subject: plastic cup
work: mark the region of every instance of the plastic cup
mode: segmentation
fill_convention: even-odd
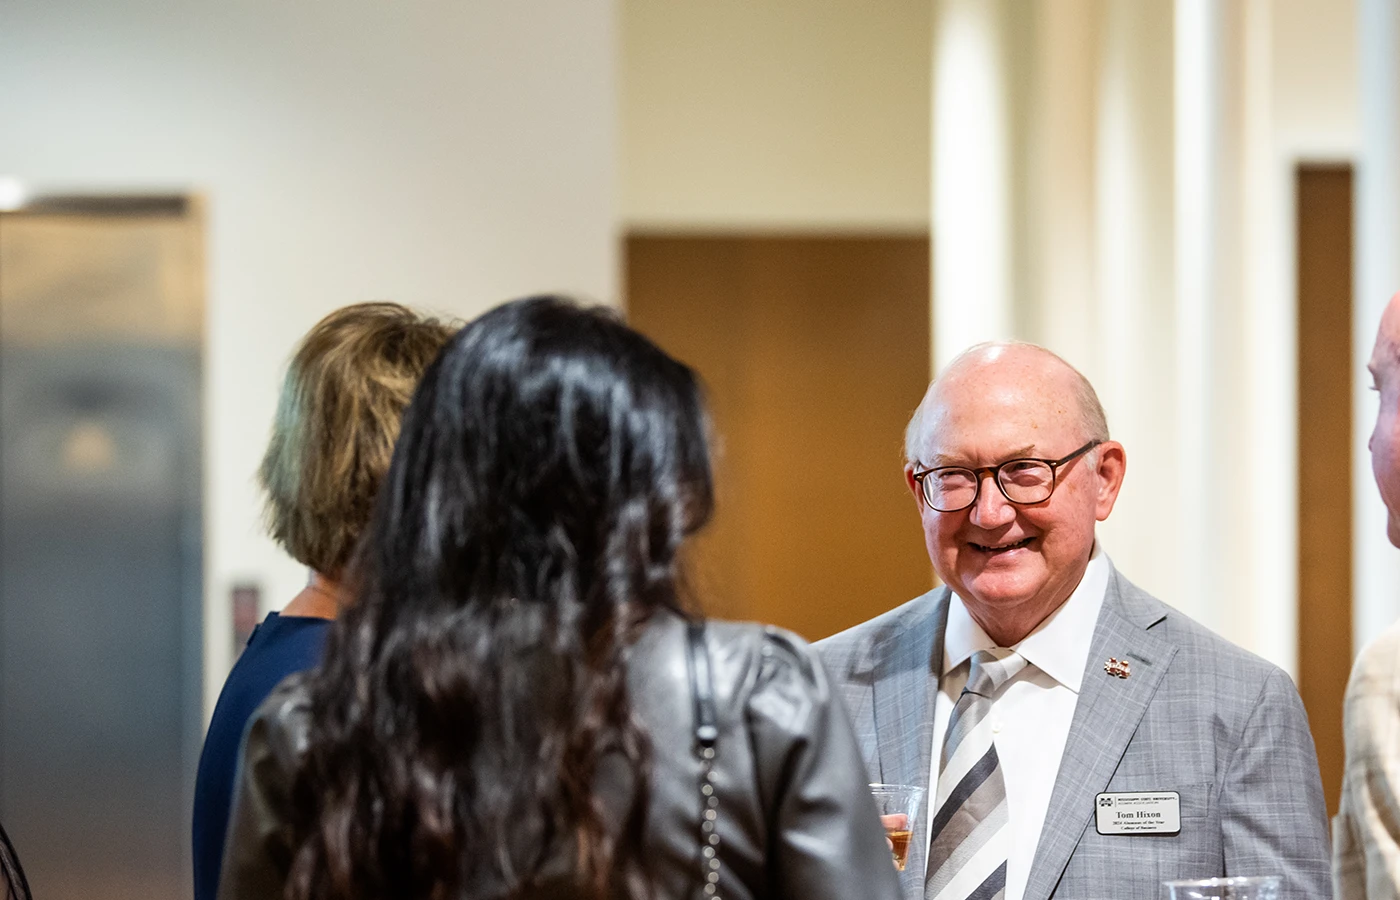
[[[870,788],[889,842],[895,869],[904,871],[909,848],[912,842],[912,831],[924,792],[922,787],[908,785],[872,783]]]

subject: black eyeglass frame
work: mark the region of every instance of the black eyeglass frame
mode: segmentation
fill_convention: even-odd
[[[1051,497],[1058,484],[1058,475],[1060,468],[1104,442],[1100,440],[1092,440],[1058,460],[1025,457],[1008,460],[994,466],[975,467],[959,466],[946,466],[926,469],[920,472],[915,472],[912,477],[919,484],[921,500],[931,509],[938,512],[957,512],[975,505],[980,497],[980,491],[985,475],[990,475],[1007,502],[1020,506],[1030,506],[1045,502]],[[1017,501],[1010,497],[1000,479],[1000,473],[1003,467],[1017,463],[1042,463],[1050,468],[1052,477],[1049,491],[1043,499],[1035,501]],[[967,504],[951,509],[938,509],[928,495],[925,478],[930,474],[949,470],[961,470],[973,473],[975,482],[974,494]]]

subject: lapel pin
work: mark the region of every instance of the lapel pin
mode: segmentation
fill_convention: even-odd
[[[1114,657],[1110,657],[1104,666],[1104,671],[1109,675],[1121,679],[1127,679],[1131,673],[1129,661],[1126,659],[1120,660]]]

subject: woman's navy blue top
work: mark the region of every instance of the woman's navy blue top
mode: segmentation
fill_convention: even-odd
[[[242,738],[250,715],[287,675],[313,668],[319,661],[331,621],[315,617],[283,616],[273,612],[254,630],[222,689],[209,726],[199,764],[195,792],[192,828],[195,900],[216,900],[224,846],[232,799],[232,793]]]

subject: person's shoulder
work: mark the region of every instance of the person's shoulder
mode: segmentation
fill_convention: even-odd
[[[333,623],[329,620],[306,617],[285,617],[272,613],[256,628],[231,670],[229,680],[232,684],[235,680],[260,686],[259,699],[266,696],[270,689],[288,675],[314,666],[320,659],[326,638]]]
[[[1119,592],[1120,610],[1152,633],[1174,646],[1178,655],[1171,668],[1176,674],[1197,682],[1211,682],[1217,686],[1221,695],[1247,695],[1254,697],[1271,690],[1279,690],[1296,696],[1296,690],[1290,677],[1281,667],[1219,634],[1203,624],[1138,587],[1115,570],[1113,583]]]
[[[1395,727],[1400,718],[1400,657],[1400,621],[1388,627],[1363,647],[1354,662],[1344,697],[1343,726],[1349,767],[1356,766],[1359,773],[1374,768],[1379,764],[1389,769],[1389,763],[1384,761],[1394,759],[1397,741]]]
[[[732,683],[738,694],[748,696],[750,702],[767,697],[805,698],[824,697],[829,693],[829,679],[817,648],[805,638],[790,630],[776,625],[753,622],[711,619],[706,621],[707,640],[718,680]]]
[[[687,632],[694,623],[703,623],[702,633],[713,676],[723,692],[737,689],[746,682],[750,682],[762,664],[790,665],[799,669],[809,667],[816,656],[810,644],[796,633],[780,627],[756,622],[712,618],[692,619],[676,611],[664,610],[653,615],[631,650],[631,664],[640,678],[650,683],[663,676],[681,680],[685,678],[685,666],[671,665],[676,660],[684,660],[687,655]]]
[[[710,645],[725,656],[741,656],[771,672],[776,669],[789,669],[805,680],[814,679],[817,654],[811,643],[794,632],[779,626],[754,622],[711,619],[706,622]]]
[[[1400,621],[1393,623],[1361,649],[1354,663],[1347,691],[1348,698],[1355,698],[1380,695],[1395,697],[1400,694]]]
[[[816,713],[833,703],[830,681],[816,650],[810,642],[792,631],[773,625],[748,622],[712,621],[706,624],[712,635],[712,644],[721,648],[721,657],[732,662],[718,666],[733,673],[737,680],[735,698],[751,723],[763,722],[765,734],[773,727],[784,733],[799,733]]]
[[[937,605],[947,594],[946,588],[938,587],[872,618],[816,642],[816,648],[824,658],[832,659],[878,644],[894,636],[904,634],[928,622],[936,612]]]
[[[329,621],[319,621],[310,627],[284,625],[283,621],[272,614],[258,628],[236,661],[220,693],[212,723],[227,724],[241,737],[244,727],[251,715],[281,682],[289,676],[313,667],[319,661]]]
[[[1375,638],[1366,644],[1358,655],[1358,667],[1368,671],[1393,672],[1400,668],[1400,620],[1389,626]]]
[[[306,616],[287,616],[271,612],[251,637],[240,659],[247,658],[253,665],[266,666],[314,664],[319,658],[326,638],[333,624],[332,620]]]
[[[312,704],[309,673],[299,672],[287,677],[271,691],[250,717],[245,753],[250,756],[266,754],[285,766],[289,766],[305,752],[309,737]]]

